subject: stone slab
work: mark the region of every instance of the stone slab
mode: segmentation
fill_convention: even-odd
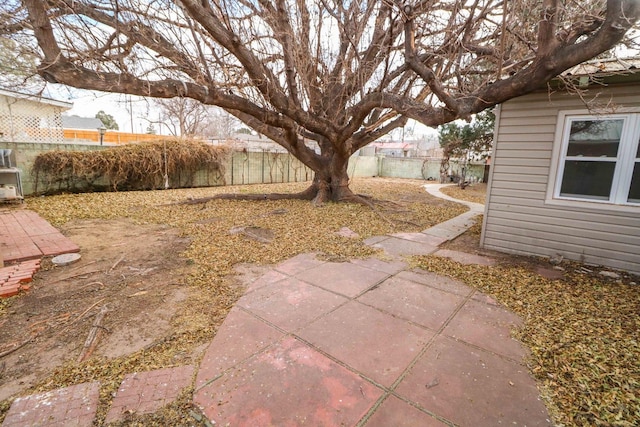
[[[359,297],[358,301],[389,313],[402,319],[408,320],[435,331],[439,330],[454,312],[464,301],[464,297],[443,291],[427,286],[399,278],[394,277],[385,281],[381,285]]]
[[[521,324],[521,319],[513,313],[502,307],[473,300],[469,300],[445,328],[443,334],[466,342],[520,362],[526,354],[525,348],[516,340],[511,337],[511,329]]]
[[[506,360],[499,356],[444,337],[438,337],[433,344],[423,355],[396,390],[400,396],[414,402],[426,411],[442,417],[459,426],[495,427],[499,425],[540,426],[551,426],[546,408],[539,397],[535,381],[528,375],[526,367],[518,363]]]
[[[361,266],[348,262],[342,263],[326,263],[316,267],[297,274],[296,278],[330,291],[352,298],[389,277],[389,274]]]
[[[237,365],[281,338],[283,334],[264,322],[237,308],[233,308],[220,327],[205,353],[201,362],[196,379],[196,389],[197,389],[214,380],[226,370]]]
[[[194,394],[194,402],[214,425],[241,427],[282,426],[355,426],[383,393],[380,389],[292,337],[288,337],[267,351],[260,353]]]
[[[317,259],[316,254],[312,253],[307,253],[305,254],[301,254],[287,260],[277,265],[276,269],[281,272],[290,275],[294,275],[301,272],[315,267],[325,262]]]
[[[422,328],[408,322],[359,303],[353,300],[297,333],[300,337],[364,375],[385,386],[391,386],[405,370],[435,333]]]
[[[294,331],[302,327],[347,301],[347,299],[338,295],[307,283],[295,278],[288,278],[272,285],[263,287],[245,295],[238,301],[237,305],[270,322],[288,332]]]
[[[393,256],[429,255],[437,250],[437,246],[407,240],[393,237],[392,237],[371,245],[372,247],[384,250],[388,254]]]
[[[410,271],[403,271],[397,274],[397,278],[413,281],[419,283],[454,294],[465,296],[467,296],[474,290],[462,282],[445,276],[419,269],[415,269]]]
[[[394,396],[389,396],[367,421],[364,427],[444,427],[448,425],[427,412],[424,412]]]

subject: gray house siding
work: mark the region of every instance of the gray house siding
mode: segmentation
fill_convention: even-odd
[[[482,247],[509,253],[542,256],[554,256],[559,253],[566,258],[640,273],[640,207],[620,206],[585,202],[575,205],[554,203],[548,192],[556,178],[553,166],[553,154],[559,112],[583,110],[585,114],[589,113],[579,97],[558,93],[551,95],[545,92],[525,96],[506,102],[501,106],[496,126],[496,135],[481,242]],[[640,85],[597,89],[598,98],[602,104],[612,101],[619,107],[640,107]]]

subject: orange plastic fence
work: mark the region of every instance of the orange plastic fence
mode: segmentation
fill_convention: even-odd
[[[130,133],[115,131],[107,131],[102,139],[105,144],[125,144],[146,141],[157,139],[159,135],[144,134]],[[99,131],[87,130],[63,129],[64,140],[90,141],[99,142],[100,138]]]

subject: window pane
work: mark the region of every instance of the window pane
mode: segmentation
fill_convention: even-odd
[[[628,201],[635,203],[640,203],[640,162],[635,162],[631,183],[631,186],[628,197]]]
[[[571,124],[567,156],[603,157],[615,157],[616,158],[624,120],[620,119],[614,120],[573,120]]]
[[[561,196],[589,198],[609,200],[615,166],[615,162],[579,161],[566,161],[564,171],[560,193]]]

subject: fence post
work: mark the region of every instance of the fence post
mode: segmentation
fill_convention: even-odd
[[[235,184],[234,183],[234,156],[235,152],[232,152],[231,155],[231,185]]]

